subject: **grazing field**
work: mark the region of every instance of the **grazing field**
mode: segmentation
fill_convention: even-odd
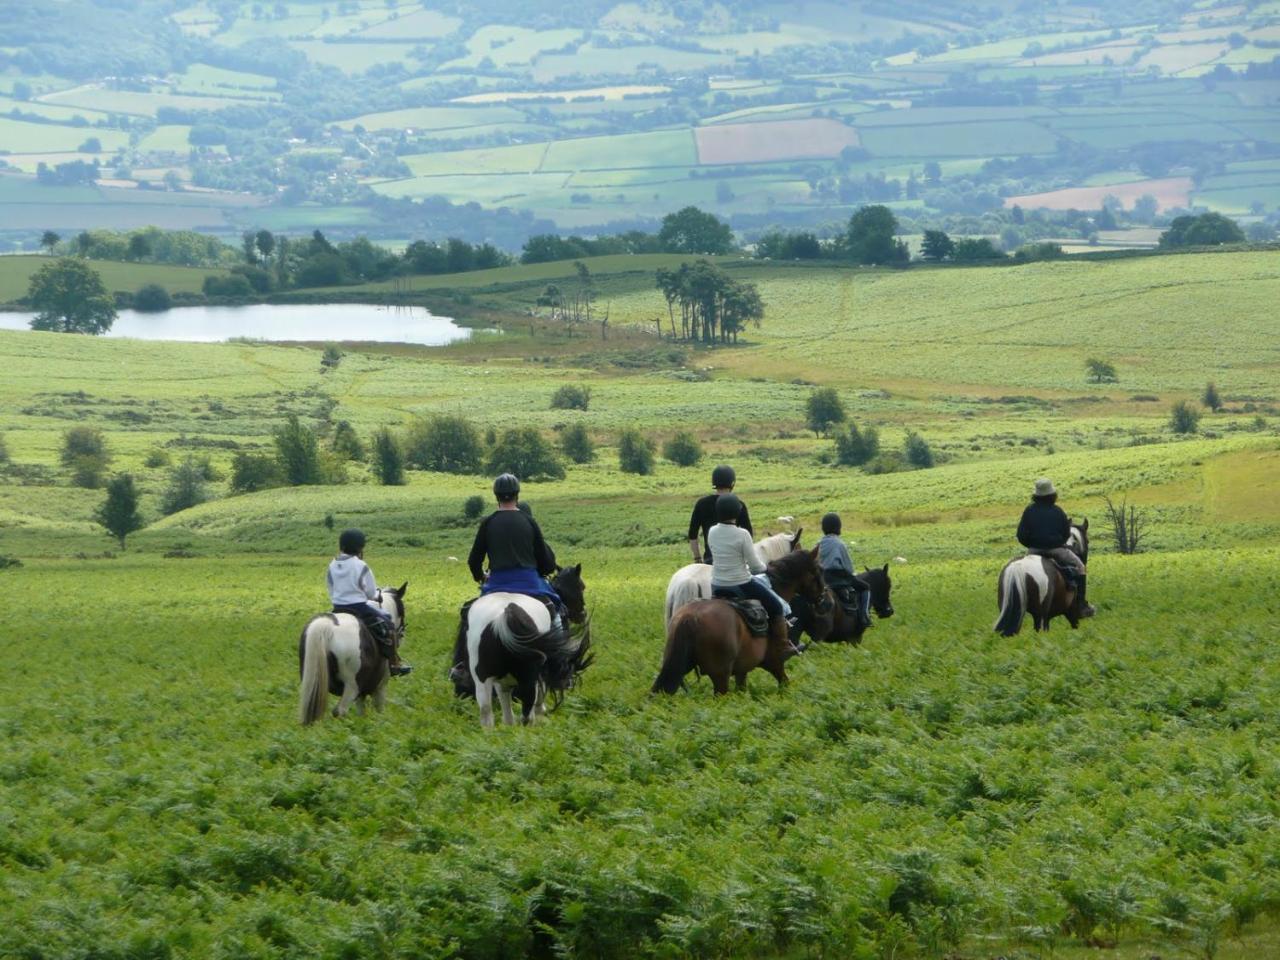
[[[6,956],[588,956],[1095,957],[1210,956],[1232,960],[1275,955],[1280,767],[1275,621],[1280,574],[1280,412],[1276,405],[1276,255],[1244,254],[904,273],[722,261],[735,276],[759,282],[769,313],[742,349],[692,350],[625,327],[663,309],[651,272],[676,258],[597,258],[589,263],[622,326],[611,339],[523,333],[517,303],[576,270],[570,262],[426,280],[505,302],[513,318],[504,334],[442,349],[353,349],[327,373],[316,349],[258,344],[168,344],[0,331],[1,515],[6,588],[40,600],[40,615],[0,637],[0,727]],[[348,484],[225,495],[232,455],[272,450],[271,433],[290,412],[324,433],[345,418],[361,436],[432,413],[464,413],[482,426],[585,424],[599,445],[597,460],[524,492],[562,562],[584,564],[598,662],[542,726],[485,732],[444,680],[458,606],[473,590],[462,564],[474,525],[461,516],[465,497],[487,493],[488,477],[411,472],[406,487],[373,486],[362,463],[347,465]],[[857,647],[817,647],[791,662],[788,690],[755,673],[748,692],[714,700],[704,680],[668,700],[647,695],[661,656],[661,599],[668,575],[685,560],[684,521],[714,462],[732,462],[760,533],[792,516],[810,545],[821,513],[838,508],[856,561],[891,567],[895,611]],[[370,533],[369,560],[383,583],[408,581],[406,656],[418,669],[393,685],[385,714],[296,725],[296,632],[325,602],[322,577],[337,531],[351,524]],[[1091,519],[1090,594],[1101,610],[1078,630],[995,638],[994,583],[1032,479],[1053,475],[1071,513]],[[803,429],[804,404],[813,384],[837,386],[859,425],[878,425],[886,449],[918,429],[940,456],[936,468],[874,475],[828,463],[832,443]],[[119,470],[136,475],[149,525],[121,551],[90,521],[102,493],[71,486],[57,451],[69,426],[101,427]],[[702,465],[635,476],[616,470],[616,435],[627,425],[660,439],[688,428],[706,448]],[[158,507],[172,463],[208,455],[217,499],[161,519]],[[1150,519],[1147,550],[1131,557],[1110,550],[1100,515],[1103,496],[1128,496]],[[1168,405],[1213,377],[1227,401],[1194,438],[1176,439],[1165,426]],[[567,380],[593,388],[588,411],[550,410],[549,396]],[[1099,353],[1118,361],[1120,384],[1085,385],[1082,358]]]
[[[834,158],[843,148],[860,146],[858,131],[838,121],[827,119],[807,119],[697,127],[694,131],[698,160],[702,164],[755,163],[814,158]]]
[[[101,276],[108,290],[133,292],[145,284],[154,283],[162,285],[172,293],[184,292],[199,293],[205,276],[224,272],[216,268],[198,268],[153,264],[131,264],[112,261],[88,261]],[[26,295],[30,277],[44,264],[50,262],[49,256],[0,256],[0,303],[11,303]]]
[[[1123,182],[1085,187],[1070,188],[1039,194],[1005,198],[1005,207],[1017,205],[1027,209],[1045,208],[1055,210],[1100,208],[1107,196],[1115,197],[1128,209],[1141,197],[1149,195],[1156,198],[1160,209],[1189,206],[1194,183],[1189,176]]]

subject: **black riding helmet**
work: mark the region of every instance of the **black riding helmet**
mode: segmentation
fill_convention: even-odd
[[[366,536],[360,529],[349,529],[342,532],[339,539],[339,549],[344,555],[355,556],[362,552],[366,545]]]
[[[736,474],[732,467],[725,465],[721,465],[714,468],[711,479],[714,488],[733,488],[736,482]]]
[[[821,524],[821,529],[823,534],[830,535],[832,534],[837,535],[841,533],[842,527],[842,522],[840,517],[837,513],[829,512],[822,517]]]
[[[725,494],[719,496],[716,501],[715,507],[717,520],[721,522],[737,521],[742,511],[742,502],[735,494]]]
[[[508,473],[503,473],[496,478],[493,484],[493,491],[496,497],[501,501],[514,499],[520,493],[520,482],[514,474]]]

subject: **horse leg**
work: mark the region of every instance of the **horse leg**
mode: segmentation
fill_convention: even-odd
[[[712,682],[715,695],[724,695],[728,693],[728,684],[729,672],[719,670],[709,674]]]
[[[343,684],[343,693],[338,703],[333,710],[334,717],[341,717],[345,716],[351,707],[352,703],[356,701],[358,692],[358,686],[354,678],[348,680],[344,679]]]
[[[482,728],[490,729],[494,727],[492,700],[493,691],[491,685],[494,681],[487,680],[477,683],[475,693],[480,712],[480,716]]]
[[[747,671],[741,671],[734,674],[735,688],[738,691],[745,691],[747,688]]]
[[[386,692],[388,679],[385,674],[372,694],[372,697],[375,710],[380,713],[383,711],[386,701]]]
[[[364,695],[358,695],[355,701],[356,712],[358,716],[363,717],[366,715],[366,701],[367,697]]]
[[[498,697],[501,705],[502,715],[504,725],[514,725],[515,721],[511,701],[512,694],[510,688],[503,684],[498,684],[497,689]]]
[[[516,688],[516,692],[522,702],[522,721],[525,726],[532,725],[539,719],[535,708],[538,700],[538,692],[542,682],[534,676],[534,678],[520,682]]]
[[[536,684],[536,688],[534,706],[534,714],[536,718],[544,718],[547,714],[546,703],[545,705],[547,691],[546,684],[540,679]]]

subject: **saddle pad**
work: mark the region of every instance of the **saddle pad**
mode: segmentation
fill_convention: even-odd
[[[768,635],[769,625],[768,616],[763,606],[759,601],[751,599],[729,599],[727,600],[743,618],[750,632],[755,635],[763,637]]]

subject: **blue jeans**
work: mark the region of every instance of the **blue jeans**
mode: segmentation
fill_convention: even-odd
[[[784,602],[773,591],[754,580],[750,580],[744,584],[731,586],[712,584],[712,593],[714,597],[723,598],[738,598],[758,600],[764,607],[770,618],[784,616]]]
[[[391,615],[385,611],[369,603],[359,603],[355,604],[333,605],[333,613],[346,613],[352,615],[371,628],[380,623],[390,623],[392,619]]]

